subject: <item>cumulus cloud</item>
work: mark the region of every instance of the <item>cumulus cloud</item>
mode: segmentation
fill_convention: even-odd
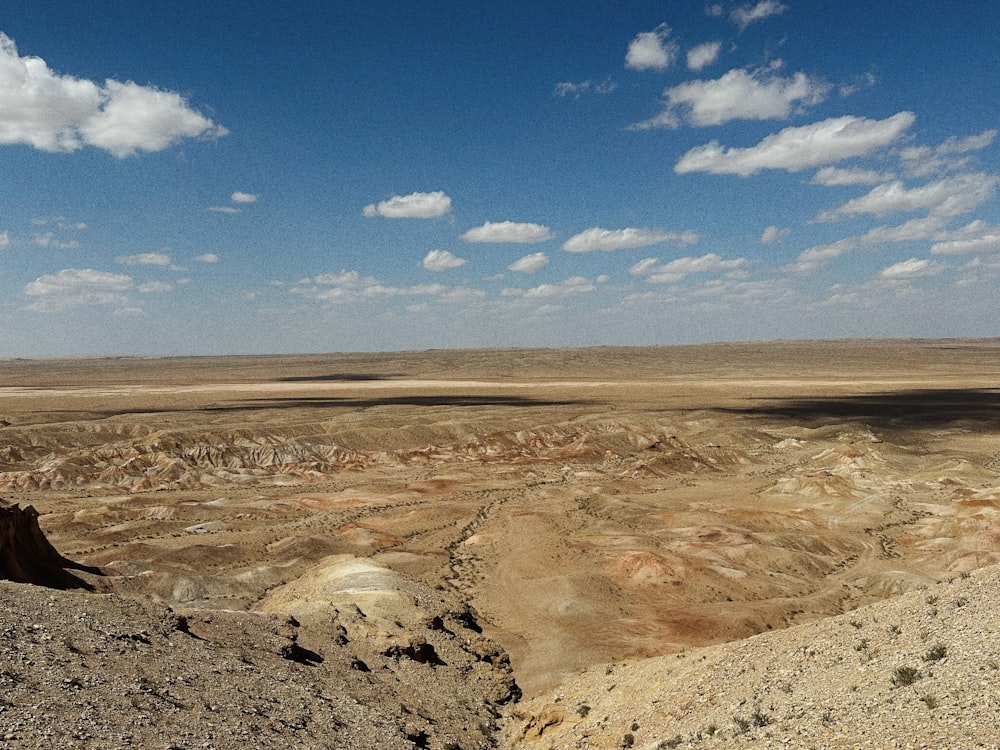
[[[715,62],[719,55],[722,46],[721,42],[715,41],[701,44],[694,47],[689,50],[686,55],[687,67],[693,71],[699,71],[711,64]]]
[[[139,151],[161,151],[185,138],[225,136],[228,131],[192,108],[180,94],[134,83],[107,79],[103,84],[53,72],[42,58],[30,56],[21,57],[13,40],[0,31],[0,100],[5,104],[0,110],[0,143],[28,145],[47,152],[73,152],[87,145],[102,149],[119,158],[130,156]]]
[[[451,211],[451,198],[441,191],[416,192],[403,196],[395,195],[386,200],[364,206],[363,215],[367,217],[381,216],[387,218],[434,218],[446,215]]]
[[[753,5],[745,5],[735,9],[730,14],[730,19],[742,30],[752,23],[783,13],[789,8],[777,0],[761,0]]]
[[[583,231],[565,241],[562,247],[565,251],[579,253],[598,251],[613,251],[622,249],[644,247],[668,241],[675,241],[681,244],[695,244],[699,239],[698,235],[690,230],[681,233],[645,228],[628,228],[617,230],[610,230],[594,227]]]
[[[931,246],[931,253],[940,255],[976,254],[983,255],[1000,253],[1000,226],[987,224],[981,220],[977,220],[962,228],[949,234]]]
[[[542,252],[538,252],[524,256],[508,266],[508,270],[514,272],[531,273],[539,270],[549,264],[549,260],[546,254]]]
[[[867,170],[859,168],[841,168],[829,166],[818,170],[810,182],[813,184],[827,186],[873,185],[892,180],[894,175],[872,170]]]
[[[775,74],[775,66],[765,70],[751,71],[735,69],[714,80],[696,80],[685,82],[664,91],[664,110],[653,118],[633,125],[632,129],[642,130],[657,127],[678,127],[683,123],[698,126],[714,126],[734,120],[754,120],[787,119],[796,104],[799,108],[821,102],[829,90],[829,84],[801,72],[785,77]]]
[[[914,188],[907,188],[902,181],[895,181],[877,186],[864,196],[859,196],[832,210],[821,212],[816,219],[820,221],[831,221],[850,216],[865,214],[883,216],[896,212],[907,212],[925,209],[938,216],[957,216],[972,210],[993,197],[1000,178],[983,173],[968,173],[942,179]]]
[[[128,265],[140,265],[169,266],[171,262],[170,256],[165,253],[146,252],[127,256],[120,256],[116,257],[115,262],[119,264]]]
[[[903,111],[883,120],[875,120],[854,116],[847,116],[829,119],[804,126],[786,128],[765,138],[755,146],[747,148],[727,148],[715,141],[692,149],[683,155],[674,167],[676,173],[706,172],[716,174],[734,174],[745,177],[764,169],[783,169],[794,172],[869,154],[898,140],[916,119],[912,113]]]
[[[710,253],[697,257],[682,257],[661,265],[657,258],[647,258],[633,265],[629,270],[630,274],[636,276],[645,276],[650,283],[675,283],[680,281],[690,274],[723,271],[733,271],[744,267],[747,263],[746,258],[739,258],[727,260],[715,253]]]
[[[238,191],[232,193],[231,197],[231,201],[235,203],[253,203],[257,201],[258,196],[254,194]]]
[[[467,261],[454,255],[447,250],[435,249],[428,252],[422,262],[423,268],[432,271],[439,272],[459,267],[465,264]]]
[[[905,281],[913,279],[938,275],[948,268],[946,264],[928,259],[912,258],[889,266],[881,270],[878,275],[879,279],[890,281]]]
[[[776,243],[785,237],[790,233],[790,229],[786,228],[781,228],[772,225],[765,228],[759,240],[760,243],[766,245],[771,245]]]
[[[195,257],[194,260],[197,262],[209,264],[214,264],[219,262],[219,256],[214,253],[205,253]]]
[[[627,68],[640,71],[645,70],[652,70],[663,71],[670,67],[676,59],[679,53],[677,44],[669,40],[671,29],[666,23],[658,25],[653,31],[638,33],[629,44],[625,62]]]
[[[543,225],[532,223],[521,223],[509,221],[497,222],[486,221],[482,226],[467,230],[460,236],[463,241],[481,243],[508,243],[531,244],[549,240],[553,236],[549,228]]]
[[[28,309],[49,312],[58,311],[84,305],[123,305],[129,300],[124,293],[132,287],[133,282],[130,276],[89,269],[64,269],[54,274],[44,275],[25,285],[24,294],[34,299]]]
[[[554,284],[542,284],[529,289],[506,288],[502,290],[501,295],[509,297],[517,297],[529,300],[561,298],[587,293],[596,290],[595,282],[580,276],[575,276]]]

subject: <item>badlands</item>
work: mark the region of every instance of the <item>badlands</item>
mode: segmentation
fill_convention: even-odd
[[[0,666],[0,747],[336,748],[995,747],[1000,691],[1000,340],[777,342],[636,348],[450,350],[399,353],[154,359],[0,360],[0,546]]]

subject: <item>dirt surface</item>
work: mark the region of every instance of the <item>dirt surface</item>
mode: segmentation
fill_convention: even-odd
[[[474,612],[485,638],[503,648],[528,699],[544,700],[579,673],[604,664],[668,654],[825,618],[1000,561],[1000,340],[762,343],[687,347],[445,351],[324,356],[0,361],[0,498],[39,510],[41,527],[62,555],[108,573],[99,586],[186,610],[221,609],[291,613],[320,638],[331,616],[347,618],[354,605],[381,623],[370,636],[419,623],[435,609]]]

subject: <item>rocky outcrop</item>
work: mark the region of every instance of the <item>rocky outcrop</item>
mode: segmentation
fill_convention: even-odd
[[[101,571],[97,568],[81,564],[65,558],[56,550],[43,533],[38,522],[39,513],[30,505],[24,508],[15,505],[6,507],[0,506],[0,578],[21,583],[27,583],[59,589],[82,588],[92,590],[93,586],[68,570],[75,570],[100,575]]]

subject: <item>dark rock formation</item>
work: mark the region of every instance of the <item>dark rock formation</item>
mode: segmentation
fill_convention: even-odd
[[[38,522],[39,513],[30,505],[24,508],[15,505],[7,507],[0,506],[0,579],[61,589],[82,588],[92,591],[94,587],[79,577],[70,573],[68,569],[78,570],[97,575],[102,575],[101,569],[75,562],[64,557],[53,547],[40,528]]]

